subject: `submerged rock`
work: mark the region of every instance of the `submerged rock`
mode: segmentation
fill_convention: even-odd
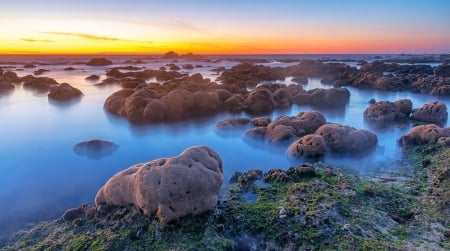
[[[62,83],[62,84],[56,86],[52,86],[48,95],[48,98],[53,100],[60,101],[68,101],[77,98],[81,97],[83,95],[81,91],[77,89],[66,83]]]
[[[197,146],[186,149],[178,156],[170,158],[164,158],[155,160],[145,163],[137,164],[113,176],[98,192],[95,199],[95,203],[97,207],[108,205],[126,206],[132,204],[143,210],[144,214],[148,215],[152,215],[156,214],[160,221],[160,226],[163,227],[172,220],[191,214],[199,214],[215,207],[218,200],[218,196],[223,180],[223,170],[222,161],[219,155],[209,147],[203,146]]]
[[[120,147],[112,142],[102,140],[94,139],[93,140],[85,141],[78,143],[73,147],[73,151],[77,154],[81,156],[86,156],[91,159],[100,159],[106,156],[110,155],[114,152]]]

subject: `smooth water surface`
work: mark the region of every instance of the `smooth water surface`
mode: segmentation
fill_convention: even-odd
[[[233,116],[248,116],[244,114],[221,114],[214,117],[185,122],[144,126],[133,126],[123,119],[108,115],[103,109],[103,103],[107,96],[120,88],[118,86],[96,87],[95,82],[83,80],[89,75],[98,73],[104,80],[106,67],[91,67],[76,62],[87,62],[88,58],[51,58],[52,65],[39,65],[33,69],[15,70],[23,68],[21,64],[1,63],[0,67],[16,71],[21,77],[41,68],[51,70],[43,75],[54,78],[59,82],[66,82],[82,90],[84,96],[80,101],[66,105],[50,103],[45,95],[34,93],[19,86],[11,94],[0,96],[0,208],[0,231],[6,232],[37,221],[59,217],[65,209],[77,206],[82,203],[92,204],[97,190],[115,173],[134,164],[159,158],[175,156],[188,147],[196,145],[207,145],[216,150],[223,159],[225,183],[233,172],[257,168],[265,170],[273,168],[285,168],[299,164],[305,160],[290,161],[286,158],[285,151],[288,147],[275,147],[263,142],[245,140],[241,137],[247,128],[225,133],[216,130],[215,124],[222,119]],[[393,101],[404,98],[411,99],[415,108],[433,100],[444,102],[450,107],[450,99],[422,95],[405,92],[382,92],[349,88],[351,92],[351,100],[347,106],[337,109],[328,109],[305,106],[294,106],[285,110],[277,110],[270,116],[274,119],[282,115],[295,115],[302,111],[317,110],[322,112],[329,122],[335,122],[372,130],[377,133],[379,142],[373,153],[365,156],[337,156],[329,155],[321,161],[333,164],[349,166],[363,173],[382,172],[395,172],[402,163],[402,154],[396,140],[411,128],[411,123],[396,125],[379,131],[369,127],[363,120],[363,112],[368,106],[368,100],[374,97],[377,101],[386,100]],[[90,139],[99,139],[111,141],[121,146],[112,155],[99,159],[90,159],[76,154],[72,149],[75,144]],[[219,66],[232,67],[237,61],[222,60],[216,63],[206,62],[193,62],[178,60],[177,65],[188,63],[203,65],[192,70],[181,70],[190,73],[199,72],[204,76],[214,80],[218,75],[211,70]],[[156,69],[172,61],[164,60],[144,60],[145,64],[135,65],[149,69]],[[310,79],[306,89],[321,87],[328,88],[320,83],[320,79]],[[114,66],[125,65],[125,58],[116,57]],[[265,64],[272,66],[283,66],[292,64],[275,61]],[[77,69],[73,71],[63,71],[69,65]],[[282,83],[291,83],[291,78],[286,78]],[[12,59],[0,58],[3,63]],[[22,62],[29,62],[22,58]]]

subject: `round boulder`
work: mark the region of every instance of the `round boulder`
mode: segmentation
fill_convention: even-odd
[[[137,164],[114,175],[98,192],[95,198],[96,207],[100,207],[104,205],[109,205],[126,206],[131,204],[143,210],[144,214],[149,215],[156,215],[160,221],[160,227],[163,228],[166,224],[175,219],[191,214],[195,215],[212,209],[216,206],[221,186],[223,182],[223,170],[222,161],[220,157],[215,151],[208,147],[204,146],[197,146],[186,149],[178,156],[170,158],[164,158],[155,160],[145,163]]]
[[[441,124],[447,121],[448,115],[447,108],[445,104],[437,101],[435,101],[424,105],[420,108],[415,111],[412,115],[412,119],[416,120],[417,121],[425,122],[437,124]]]
[[[320,135],[323,137],[327,145],[327,148],[335,152],[344,152],[351,153],[362,152],[372,148],[376,146],[377,140],[377,136],[373,133],[369,131],[365,130],[359,130],[349,126],[339,124],[331,123],[323,125],[316,130],[315,134]]]
[[[48,98],[53,100],[62,101],[68,101],[73,99],[78,98],[83,95],[81,91],[77,89],[66,83],[62,83],[62,84],[56,86],[52,86],[48,95]]]
[[[325,154],[327,148],[326,143],[323,137],[319,135],[309,134],[292,143],[289,147],[287,151],[288,156],[292,157],[303,156],[310,158],[320,157]]]

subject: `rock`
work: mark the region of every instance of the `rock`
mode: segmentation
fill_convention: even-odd
[[[217,123],[216,126],[217,128],[222,129],[232,129],[237,127],[238,126],[248,125],[250,123],[250,119],[248,118],[228,118]]]
[[[332,123],[323,125],[316,130],[315,134],[319,135],[323,137],[326,143],[328,149],[334,152],[356,153],[365,151],[372,148],[376,146],[377,140],[377,136],[373,133],[369,131],[365,130],[359,130],[349,126]]]
[[[218,200],[218,196],[223,180],[223,172],[222,161],[219,155],[207,146],[197,146],[186,149],[178,156],[170,158],[163,158],[145,163],[137,164],[129,168],[114,175],[98,192],[95,199],[96,207],[101,207],[105,205],[111,205],[124,206],[132,204],[143,210],[144,214],[148,215],[152,215],[156,214],[160,221],[160,227],[163,228],[166,224],[175,219],[191,214],[195,215],[213,209],[216,205]]]
[[[238,184],[243,187],[246,188],[251,187],[249,186],[253,185],[256,180],[262,179],[263,175],[263,174],[262,170],[257,169],[253,169],[244,173],[238,177]]]
[[[35,77],[31,75],[28,75],[22,78],[23,83],[24,81],[23,86],[24,88],[31,89],[40,92],[47,92],[54,86],[60,85],[57,81],[52,78],[44,77]]]
[[[112,61],[105,58],[95,58],[91,59],[89,62],[85,63],[89,66],[103,66],[112,65],[113,63]]]
[[[304,105],[328,106],[337,107],[335,106],[340,106],[344,105],[348,103],[350,98],[350,92],[345,88],[333,88],[325,89],[321,88],[317,88],[306,92],[301,92],[293,97],[293,102],[297,104]]]
[[[409,100],[403,99],[405,100],[400,100],[395,102],[383,101],[376,102],[368,107],[364,112],[364,119],[369,123],[378,127],[385,127],[389,126],[392,122],[403,121],[410,117],[409,116],[412,110],[412,102]]]
[[[66,71],[72,71],[77,70],[73,67],[67,67],[62,70]]]
[[[82,156],[86,156],[91,159],[100,159],[111,154],[117,150],[120,147],[112,142],[102,140],[94,139],[93,140],[85,141],[78,143],[73,147],[73,151],[78,155]]]
[[[0,77],[0,93],[5,92],[11,91],[15,89],[14,85],[8,81],[3,78],[4,77]]]
[[[259,117],[251,119],[251,122],[254,126],[259,127],[267,127],[268,125],[271,121],[271,119],[270,118],[265,116],[266,117]]]
[[[450,77],[450,65],[446,64],[443,64],[438,66],[434,69],[434,73],[436,76],[449,77]]]
[[[369,100],[368,103],[371,104],[375,104],[376,102],[377,101],[373,98]]]
[[[194,69],[194,66],[191,64],[186,64],[181,67],[184,69],[189,70]]]
[[[288,156],[293,157],[304,156],[310,158],[314,158],[322,156],[326,153],[327,146],[325,141],[323,137],[319,135],[311,134],[307,134],[309,135],[304,136],[290,145],[287,151]]]
[[[53,100],[60,101],[67,101],[81,97],[83,95],[81,91],[77,89],[66,83],[62,83],[62,84],[54,86],[51,87],[48,96],[48,98]]]
[[[3,73],[3,77],[4,79],[5,80],[11,83],[20,83],[22,80],[18,77],[16,73],[11,71],[7,71]]]
[[[275,100],[271,91],[265,88],[258,88],[249,93],[249,94],[245,100],[245,102],[247,105],[245,110],[250,114],[255,115],[260,115],[267,114],[271,112],[275,109],[276,105],[276,104]]]
[[[413,127],[408,133],[402,136],[399,140],[399,144],[406,147],[411,146],[422,144],[436,143],[440,137],[450,137],[450,127],[446,128],[442,128],[435,124],[428,124],[426,125],[421,125]]]
[[[307,77],[303,77],[299,76],[300,77],[296,77],[292,79],[292,83],[293,82],[304,85],[308,84],[308,79]]]
[[[438,86],[433,88],[430,93],[431,95],[438,96],[450,96],[450,85],[441,85],[443,86]],[[449,81],[450,83],[450,80]]]
[[[424,105],[420,108],[413,112],[412,116],[411,116],[413,120],[424,122],[432,123],[437,124],[441,124],[447,121],[448,115],[447,108],[445,104],[437,101],[433,101],[435,102],[431,102]]]
[[[33,68],[37,67],[33,64],[29,63],[25,64],[24,63],[23,68]]]
[[[39,69],[35,71],[34,70],[34,75],[41,75],[46,72],[50,71],[51,70],[43,69]]]
[[[96,81],[100,79],[101,78],[97,75],[91,75],[85,78],[87,80]]]

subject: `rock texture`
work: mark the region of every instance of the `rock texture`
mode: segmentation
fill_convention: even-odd
[[[406,134],[402,136],[399,140],[399,144],[406,147],[415,145],[432,143],[436,143],[439,138],[450,137],[450,127],[442,128],[435,124],[429,124],[425,125],[421,125],[414,127]]]
[[[14,85],[10,82],[5,79],[6,78],[0,77],[0,93],[5,92],[11,91],[15,89]]]
[[[448,115],[447,108],[445,104],[437,101],[435,101],[424,105],[420,108],[415,111],[412,115],[412,119],[418,121],[432,123],[437,124],[441,124],[448,120]]]
[[[104,205],[113,205],[124,206],[132,204],[141,209],[147,215],[151,215],[156,214],[160,221],[160,226],[163,227],[172,220],[191,214],[198,214],[214,208],[217,204],[219,191],[223,181],[223,172],[222,161],[219,155],[211,149],[205,146],[197,146],[189,148],[182,152],[179,156],[170,158],[164,158],[148,162],[135,165],[114,175],[98,192],[95,199],[95,203],[98,208]]]
[[[51,87],[48,96],[48,98],[53,100],[60,101],[69,101],[80,97],[83,95],[81,91],[79,89],[75,88],[70,85],[66,83],[62,83],[62,84],[54,86]]]

